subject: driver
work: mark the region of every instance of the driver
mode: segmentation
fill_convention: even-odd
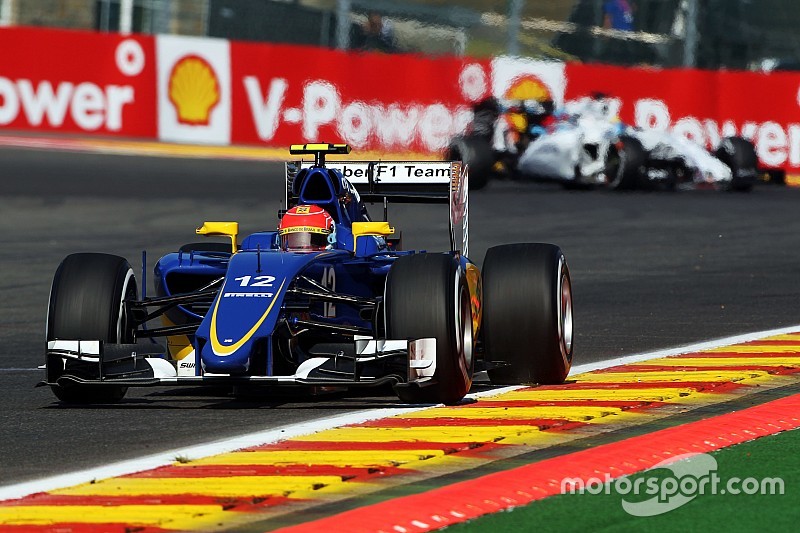
[[[278,227],[282,250],[306,252],[330,249],[335,241],[335,227],[333,219],[327,211],[315,205],[299,205],[289,209],[283,216]]]
[[[526,116],[530,133],[535,134],[540,134],[545,133],[550,126],[554,124],[554,102],[550,100],[527,99],[522,101],[522,106]]]

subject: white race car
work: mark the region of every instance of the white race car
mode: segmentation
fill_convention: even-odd
[[[555,114],[548,125],[538,130],[539,135],[535,136],[520,154],[516,164],[515,172],[522,176],[548,180],[556,180],[569,187],[608,186],[612,188],[624,187],[627,174],[633,170],[628,168],[624,143],[621,138],[622,124],[609,115],[603,102],[587,99],[566,104],[563,110]],[[503,148],[497,143],[496,148]]]
[[[453,140],[445,157],[465,160],[470,164],[470,184],[473,189],[483,188],[494,177],[557,181],[570,188],[585,188],[600,186],[613,189],[694,188],[706,186],[724,190],[750,190],[758,177],[758,161],[753,143],[741,137],[726,137],[714,153],[681,136],[666,132],[642,130],[625,125],[617,118],[618,102],[603,95],[595,95],[566,103],[562,110],[555,112],[537,102],[525,102],[502,106],[497,100],[491,99],[476,106],[475,117],[466,134]]]

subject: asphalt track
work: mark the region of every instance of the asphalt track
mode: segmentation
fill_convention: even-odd
[[[282,165],[255,161],[133,157],[2,148],[0,152],[0,238],[3,248],[0,264],[0,486],[227,437],[356,410],[398,405],[392,396],[336,396],[310,401],[288,397],[246,403],[195,389],[144,389],[133,391],[119,407],[67,408],[58,404],[48,389],[32,387],[41,377],[45,309],[52,275],[64,255],[78,251],[102,251],[126,256],[138,271],[142,250],[147,248],[150,267],[158,256],[196,238],[193,229],[204,220],[239,220],[243,233],[276,226],[282,193]],[[576,364],[704,340],[800,323],[797,313],[800,237],[798,213],[800,190],[763,185],[750,194],[723,194],[711,191],[658,194],[624,194],[563,190],[554,186],[494,182],[487,190],[471,195],[471,255],[480,262],[488,246],[509,242],[541,241],[558,243],[564,250],[572,272],[576,328]],[[390,206],[389,220],[402,231],[405,248],[441,249],[447,246],[446,215],[434,206]]]

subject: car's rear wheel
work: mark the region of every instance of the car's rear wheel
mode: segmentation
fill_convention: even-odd
[[[714,155],[731,169],[732,177],[731,181],[725,186],[725,190],[744,192],[750,191],[753,187],[758,176],[758,157],[753,144],[749,141],[741,137],[728,137],[723,140]]]
[[[92,253],[78,253],[67,256],[62,262],[55,273],[49,301],[46,336],[48,342],[55,340],[97,340],[113,343],[135,343],[134,331],[129,327],[123,301],[137,297],[136,281],[129,263],[124,258],[108,254]],[[61,401],[69,403],[107,403],[122,400],[128,387],[113,385],[75,385],[51,385],[53,392]],[[99,379],[98,363],[72,360],[49,355],[46,366],[48,382],[53,383],[62,375],[67,374],[87,379]]]
[[[571,280],[565,257],[559,247],[551,244],[525,244],[499,245],[488,250],[483,265],[483,305],[482,336],[490,381],[497,384],[561,384],[567,376],[571,367],[573,352],[573,321]]]
[[[453,140],[445,153],[445,159],[462,161],[469,166],[469,190],[479,190],[486,186],[492,174],[496,160],[489,140],[481,136],[471,135],[473,136],[459,137]]]
[[[461,400],[470,389],[474,367],[473,350],[473,325],[469,290],[460,266],[452,256],[443,254],[415,254],[398,258],[392,266],[387,278],[385,296],[385,315],[387,338],[412,340],[432,337],[436,339],[436,368],[431,380],[432,385],[420,386],[414,383],[401,384],[394,389],[402,401],[409,403],[437,403],[454,404]]]

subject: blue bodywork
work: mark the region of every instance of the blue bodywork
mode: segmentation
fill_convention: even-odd
[[[334,220],[325,248],[304,252],[284,250],[277,231],[261,231],[239,238],[238,222],[204,222],[195,233],[228,240],[189,243],[158,259],[154,269],[155,295],[138,295],[131,265],[122,257],[99,253],[73,254],[63,261],[54,278],[47,321],[60,326],[64,332],[47,336],[46,381],[60,399],[71,402],[119,401],[130,386],[183,385],[233,386],[235,392],[253,387],[311,387],[316,392],[363,386],[391,385],[401,400],[413,403],[458,402],[470,388],[474,366],[473,338],[481,332],[482,286],[480,270],[468,260],[468,167],[459,161],[336,161],[326,166],[325,154],[347,155],[351,150],[344,144],[313,143],[289,148],[293,155],[314,154],[314,161],[287,162],[285,209],[301,205],[319,206]],[[387,221],[371,221],[364,202],[383,202],[385,214],[388,201],[449,204],[450,251],[440,253],[400,251],[400,241]],[[104,318],[89,322],[89,333],[82,333],[87,316]]]
[[[312,355],[289,339],[346,336],[361,334],[371,336],[381,327],[378,306],[384,290],[385,280],[394,259],[409,252],[397,252],[383,236],[369,235],[353,236],[351,223],[369,221],[367,210],[356,191],[338,170],[314,167],[302,170],[295,178],[292,192],[298,204],[313,204],[325,208],[335,220],[335,242],[325,251],[300,253],[280,250],[277,231],[258,232],[245,237],[235,253],[198,249],[167,254],[155,266],[156,290],[159,297],[166,297],[196,289],[217,281],[219,289],[213,300],[202,305],[196,303],[179,305],[165,314],[173,324],[199,323],[195,334],[188,337],[194,348],[196,375],[220,374],[234,376],[262,375],[271,376],[292,375],[300,364]],[[347,295],[344,302],[326,293]]]

